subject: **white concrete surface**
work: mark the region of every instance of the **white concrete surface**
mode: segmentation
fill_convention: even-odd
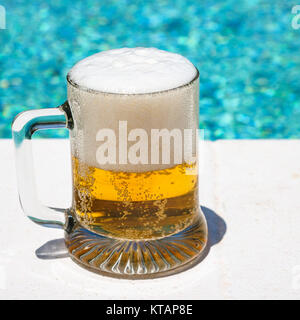
[[[64,233],[60,230],[43,228],[31,222],[23,214],[18,202],[12,142],[8,140],[0,140],[0,189],[1,211],[0,236],[0,299],[198,299],[300,299],[300,141],[295,140],[277,141],[222,141],[205,143],[205,161],[200,174],[201,182],[200,194],[201,204],[214,212],[205,209],[209,220],[212,246],[206,258],[195,267],[177,275],[153,280],[134,281],[113,279],[91,273],[79,267],[68,258],[45,260],[37,258],[35,251],[49,241],[62,238]],[[71,190],[70,163],[68,141],[62,140],[34,140],[34,151],[40,198],[45,204],[57,207],[66,207],[70,204]],[[224,220],[227,227],[225,233]]]

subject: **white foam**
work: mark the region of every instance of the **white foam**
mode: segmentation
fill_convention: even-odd
[[[79,62],[70,70],[69,74],[70,80],[81,86],[91,89],[103,92],[116,93],[135,94],[157,92],[172,89],[188,83],[195,78],[197,73],[196,69],[190,61],[183,56],[154,48],[145,48],[139,47],[137,48],[126,48],[104,51],[93,55]]]

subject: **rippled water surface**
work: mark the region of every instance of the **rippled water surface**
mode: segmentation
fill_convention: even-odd
[[[200,115],[200,126],[205,129],[206,139],[233,138],[300,138],[300,30],[293,29],[291,23],[293,18],[292,7],[297,3],[287,0],[262,1],[258,0],[213,0],[200,1],[192,0],[130,1],[121,0],[99,1],[58,0],[46,1],[5,0],[0,3],[6,10],[6,30],[0,30],[0,138],[10,137],[10,123],[17,113],[28,109],[57,106],[66,99],[66,85],[65,76],[72,65],[79,60],[98,51],[121,47],[152,46],[179,53],[189,58],[200,70],[201,86]],[[43,135],[67,136],[63,130],[55,133],[48,131]]]

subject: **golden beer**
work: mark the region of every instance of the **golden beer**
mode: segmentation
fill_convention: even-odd
[[[65,233],[65,243],[70,256],[76,263],[89,270],[114,277],[135,278],[151,278],[176,272],[188,267],[200,257],[207,242],[207,224],[198,202],[198,155],[197,151],[199,116],[199,73],[192,63],[182,56],[153,48],[122,48],[99,53],[78,62],[67,75],[68,100],[57,109],[34,110],[23,113],[14,121],[13,134],[17,155],[18,181],[22,206],[29,218],[38,224],[63,228]],[[62,128],[69,128],[73,178],[73,200],[70,208],[59,209],[42,206],[37,200],[34,183],[31,153],[28,147],[32,133],[40,129]]]
[[[122,239],[150,239],[161,238],[179,232],[195,222],[198,215],[197,189],[198,183],[197,179],[196,164],[181,164],[168,169],[143,172],[121,172],[105,170],[90,166],[80,162],[77,158],[73,157],[74,197],[74,207],[78,220],[87,228],[99,234]]]

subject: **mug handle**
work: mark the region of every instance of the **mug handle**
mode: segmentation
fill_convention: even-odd
[[[50,108],[35,110],[31,110],[23,112],[17,115],[12,124],[12,134],[15,147],[15,154],[17,174],[17,180],[20,204],[25,214],[34,222],[43,226],[63,229],[65,222],[65,213],[68,209],[59,209],[47,207],[41,204],[38,199],[35,181],[35,177],[33,163],[33,158],[31,140],[32,135],[38,130],[63,128],[72,129],[72,118],[67,100],[64,104],[56,108]]]

